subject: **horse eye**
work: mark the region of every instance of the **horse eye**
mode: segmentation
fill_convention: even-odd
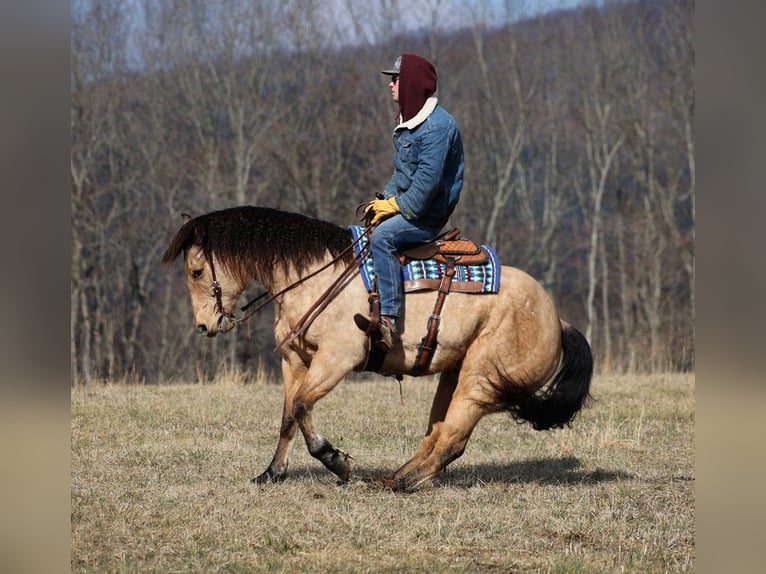
[[[202,275],[203,271],[200,269],[194,269],[196,270],[192,270],[191,275],[194,280],[199,279]]]

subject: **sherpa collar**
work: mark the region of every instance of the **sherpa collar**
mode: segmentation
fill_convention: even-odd
[[[401,115],[399,116],[400,122],[396,127],[394,131],[397,131],[401,129],[407,129],[411,130],[423,123],[436,108],[438,101],[437,96],[430,96],[425,102],[422,108],[418,112],[418,113],[406,122],[401,122]]]

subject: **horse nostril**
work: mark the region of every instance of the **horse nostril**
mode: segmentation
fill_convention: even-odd
[[[199,324],[197,327],[197,332],[201,334],[203,334],[207,332],[206,326],[203,324]]]

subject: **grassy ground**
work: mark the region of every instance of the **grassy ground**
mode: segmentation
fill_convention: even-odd
[[[247,480],[265,469],[275,449],[281,408],[281,386],[245,383],[233,376],[213,385],[175,386],[106,385],[75,388],[72,392],[71,455],[71,561],[72,571],[257,572],[694,572],[695,477],[694,468],[695,387],[693,374],[595,378],[591,391],[598,400],[581,414],[571,429],[538,433],[499,414],[480,422],[464,454],[431,484],[411,495],[394,494],[357,479],[342,487],[307,451],[301,440],[297,441],[288,481],[277,485],[253,486]],[[356,477],[392,471],[412,455],[423,433],[435,382],[405,378],[401,403],[397,382],[375,376],[368,382],[345,382],[318,404],[315,413],[318,427],[336,446],[354,455]]]

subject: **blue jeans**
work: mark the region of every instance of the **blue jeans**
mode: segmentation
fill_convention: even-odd
[[[399,213],[378,224],[370,238],[370,244],[373,261],[373,267],[377,280],[380,302],[381,314],[399,318],[403,294],[401,264],[396,254],[399,247],[408,243],[429,241],[439,234],[441,227],[425,227],[419,226],[407,220]]]

